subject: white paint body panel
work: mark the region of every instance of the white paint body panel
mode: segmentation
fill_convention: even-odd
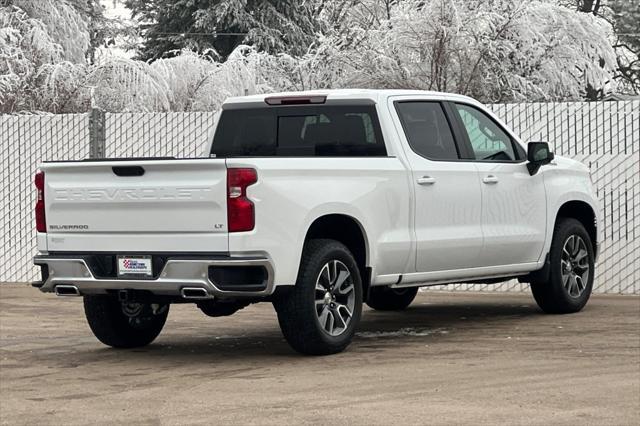
[[[273,264],[275,286],[295,284],[305,236],[313,221],[325,215],[340,214],[352,217],[359,225],[365,237],[367,266],[371,267],[373,285],[396,285],[402,276],[401,286],[442,283],[491,277],[520,275],[540,268],[548,251],[558,210],[567,201],[580,200],[590,205],[599,219],[599,209],[586,167],[572,160],[559,158],[530,177],[524,163],[510,164],[431,161],[417,155],[409,147],[392,104],[396,99],[459,101],[474,105],[506,126],[478,102],[463,96],[431,92],[403,91],[339,90],[291,93],[284,95],[328,94],[328,99],[355,100],[368,99],[375,102],[389,157],[349,158],[234,158],[226,159],[78,162],[44,164],[46,187],[45,194],[48,225],[87,224],[88,230],[64,231],[50,229],[46,236],[38,235],[38,249],[44,253],[48,251],[171,252],[228,252],[233,256],[259,255],[268,258]],[[247,195],[255,204],[255,229],[249,232],[227,233],[226,202],[226,167],[251,167],[257,170],[258,182],[248,188]],[[114,165],[142,165],[145,169],[145,176],[128,178],[116,177],[111,170]],[[238,107],[264,104],[264,95],[228,99],[226,105]],[[489,174],[495,175],[500,182],[487,186],[481,179]],[[416,180],[425,176],[435,178],[435,185],[419,185]],[[161,199],[160,190],[183,196]],[[120,194],[110,199],[103,194],[110,190]],[[146,192],[149,199],[130,197]],[[511,133],[515,140],[524,146],[517,136]]]
[[[255,202],[256,226],[252,232],[229,233],[229,249],[232,254],[266,254],[273,260],[276,284],[295,284],[305,234],[315,219],[330,214],[343,214],[355,219],[366,236],[368,262],[378,274],[387,274],[405,270],[411,253],[410,215],[411,201],[407,189],[406,170],[397,158],[370,158],[366,159],[338,158],[254,158],[250,159],[228,159],[228,167],[253,167],[258,171],[259,182],[249,187],[246,194]]]
[[[482,200],[482,231],[484,240],[482,253],[479,257],[479,266],[497,266],[524,263],[537,262],[540,258],[546,237],[547,217],[546,195],[544,181],[544,175],[540,173],[530,177],[525,163],[499,163],[477,162],[475,164],[479,172]],[[490,179],[491,184],[483,182]]]

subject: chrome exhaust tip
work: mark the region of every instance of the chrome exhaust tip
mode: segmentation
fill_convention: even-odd
[[[73,285],[56,285],[54,291],[55,289],[55,294],[58,296],[80,296],[80,293],[77,287]]]
[[[185,287],[181,289],[181,294],[184,299],[209,299],[213,296],[210,296],[206,289],[199,287]]]

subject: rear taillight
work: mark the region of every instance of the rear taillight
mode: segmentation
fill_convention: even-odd
[[[37,200],[35,206],[35,212],[36,228],[37,232],[46,232],[45,204],[44,195],[45,177],[44,172],[38,171],[35,175],[34,179],[34,183],[36,187],[37,191]]]
[[[255,224],[254,203],[246,197],[246,188],[251,185],[257,182],[257,174],[256,170],[249,168],[229,168],[227,171],[227,200],[228,228],[229,232],[236,232],[249,231],[253,230]]]

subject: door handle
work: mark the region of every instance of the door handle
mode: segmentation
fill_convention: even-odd
[[[145,172],[144,168],[140,166],[113,166],[112,169],[113,173],[118,176],[125,177],[142,176]]]
[[[436,181],[436,179],[430,176],[424,176],[417,179],[417,183],[420,185],[433,185]]]
[[[497,177],[493,175],[489,175],[483,178],[483,183],[488,184],[495,184],[499,181]]]

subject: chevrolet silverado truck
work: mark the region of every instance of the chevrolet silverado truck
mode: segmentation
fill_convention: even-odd
[[[33,262],[41,267],[41,280],[33,286],[60,296],[83,296],[87,323],[99,341],[118,349],[149,345],[162,331],[171,303],[192,303],[209,316],[228,316],[254,302],[273,302],[284,338],[297,352],[320,355],[340,352],[348,346],[360,321],[363,303],[377,310],[402,310],[412,302],[420,286],[454,283],[490,284],[515,278],[529,283],[536,302],[546,313],[571,313],[583,309],[591,294],[600,232],[598,204],[587,167],[570,159],[554,156],[546,142],[525,143],[483,105],[467,96],[434,92],[390,90],[326,90],[229,98],[224,104],[202,159],[154,158],[44,162],[35,175],[37,244],[39,252]]]

